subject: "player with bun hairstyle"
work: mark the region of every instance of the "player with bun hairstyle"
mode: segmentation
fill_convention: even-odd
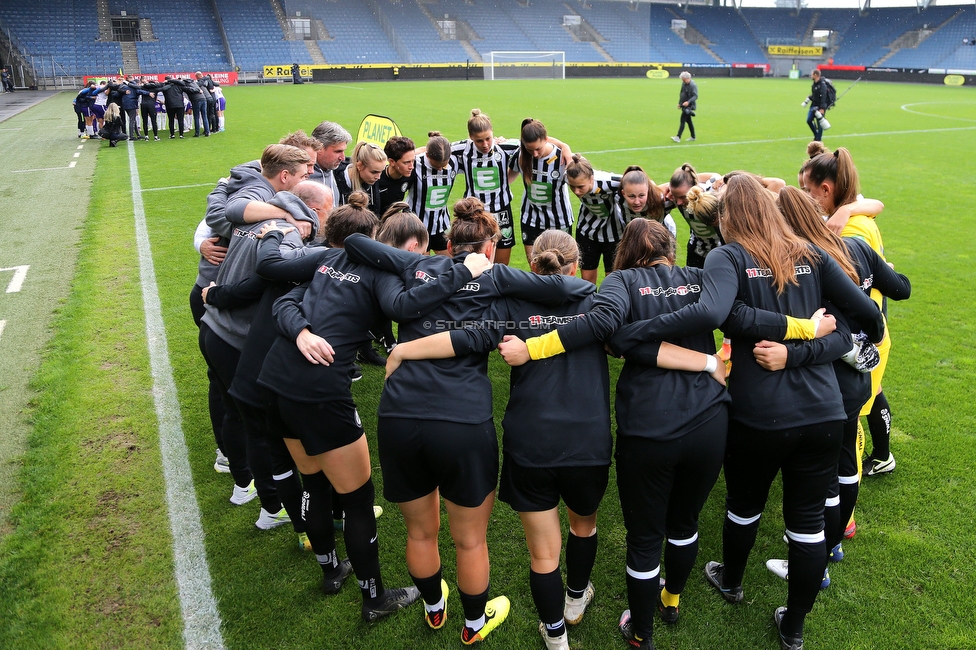
[[[359,141],[354,149],[350,161],[341,163],[334,173],[335,179],[339,194],[336,202],[338,206],[344,204],[350,193],[354,191],[365,191],[369,197],[369,208],[374,214],[378,211],[379,199],[379,192],[376,183],[386,169],[388,160],[387,155],[378,145],[364,141]]]
[[[430,234],[429,249],[440,255],[447,255],[447,241],[446,234],[450,220],[448,205],[450,194],[455,178],[459,172],[459,163],[452,153],[450,142],[437,131],[430,131],[428,142],[423,152],[416,155],[414,168],[409,180],[407,200],[412,212],[418,215],[425,224]]]
[[[511,171],[519,152],[518,142],[503,142],[495,139],[491,119],[475,107],[471,112],[467,125],[468,139],[452,143],[452,153],[460,164],[459,173],[464,174],[466,179],[465,197],[474,197],[481,200],[498,221],[501,235],[496,252],[496,263],[508,264],[515,243],[513,219],[511,207],[512,198],[511,183],[518,173]]]
[[[438,280],[405,290],[401,278],[351,261],[342,246],[353,232],[372,237],[379,221],[366,207],[369,198],[362,192],[352,192],[346,205],[334,210],[326,225],[326,237],[333,248],[320,248],[296,260],[282,260],[277,248],[283,234],[277,229],[268,228],[259,247],[258,273],[282,281],[305,282],[275,302],[274,315],[280,334],[269,351],[258,381],[278,396],[269,412],[270,425],[281,431],[293,459],[304,477],[303,513],[307,523],[322,532],[332,529],[330,492],[335,488],[344,514],[344,537],[350,560],[339,562],[333,540],[330,548],[313,548],[324,570],[323,592],[337,593],[345,579],[355,570],[363,597],[362,616],[368,623],[412,603],[419,596],[415,588],[385,589],[380,573],[369,450],[351,392],[351,370],[357,349],[369,339],[368,329],[380,325],[385,318],[403,319],[419,317],[468,282],[487,265],[487,260],[472,258],[468,267],[452,264]]]
[[[376,238],[381,243],[410,252],[423,252],[427,250],[429,236],[423,223],[416,215],[409,211],[409,205],[401,201],[391,205],[383,215],[380,221],[380,228]]]
[[[706,225],[713,228],[718,226],[720,206],[720,200],[714,193],[705,191],[701,186],[694,186],[688,192],[686,196],[687,204],[684,211],[693,219]]]
[[[644,218],[654,220],[664,224],[673,237],[677,237],[676,226],[673,219],[665,210],[665,203],[662,187],[653,182],[639,165],[631,165],[626,168],[621,178],[621,188],[618,194],[619,198],[618,202],[624,222],[628,223],[637,218]]]
[[[724,243],[721,233],[714,227],[699,220],[686,209],[688,201],[687,196],[692,188],[698,186],[699,180],[699,175],[690,163],[684,163],[674,172],[664,193],[665,201],[665,210],[669,210],[668,203],[673,203],[672,207],[676,207],[689,225],[690,235],[687,247],[686,265],[701,268],[708,253]]]
[[[612,270],[615,251],[625,224],[617,202],[617,195],[621,186],[621,175],[595,170],[587,159],[578,154],[573,154],[571,163],[566,167],[567,184],[580,201],[576,239],[581,251],[581,277],[596,284],[599,261],[602,255],[606,274]]]
[[[384,152],[388,158],[388,165],[374,185],[379,199],[375,206],[375,213],[382,216],[392,204],[403,200],[408,188],[409,180],[414,168],[415,158],[415,145],[412,139],[402,136],[393,136],[385,143]]]
[[[571,233],[574,215],[571,208],[565,172],[567,162],[562,158],[563,148],[550,140],[545,125],[530,117],[522,121],[520,133],[520,150],[515,170],[521,173],[525,190],[521,205],[520,215],[522,239],[527,259],[531,259],[533,241],[545,230],[556,228]]]
[[[565,623],[579,624],[595,592],[589,579],[597,553],[596,512],[608,482],[611,449],[608,366],[602,345],[596,343],[577,352],[512,370],[511,392],[503,424],[503,463],[499,496],[521,515],[531,558],[530,587],[540,619],[540,632],[548,649],[569,649]],[[506,335],[530,336],[544,332],[589,310],[592,296],[554,307],[515,299],[498,300],[481,317],[482,327],[444,332],[398,345],[387,364],[390,373],[403,361],[490,353]],[[575,276],[581,254],[571,235],[559,230],[546,230],[536,239],[530,264],[536,275]],[[566,503],[571,527],[566,549],[568,579],[565,593],[559,563],[562,540],[558,508],[560,497]],[[572,438],[564,434],[572,429]]]
[[[800,184],[820,205],[824,212],[832,215],[839,207],[855,203],[859,197],[859,183],[857,170],[848,150],[842,147],[832,153],[824,152],[813,157],[805,167]],[[890,448],[891,410],[881,386],[891,347],[887,326],[884,339],[878,346],[882,361],[872,373],[872,396],[861,410],[861,415],[867,417],[872,443],[872,452],[863,462],[863,473],[872,476],[894,471],[896,464]],[[875,252],[884,257],[884,247],[880,231],[874,219],[867,215],[853,212],[841,232],[842,237],[853,237],[865,241]],[[872,291],[871,296],[886,314],[886,305],[880,292]]]
[[[430,360],[405,362],[388,378],[380,401],[377,437],[384,478],[384,497],[400,505],[408,531],[406,555],[408,569],[425,602],[426,622],[434,630],[444,627],[449,590],[442,574],[438,543],[441,497],[445,501],[457,554],[457,581],[465,617],[461,642],[471,644],[482,640],[506,618],[510,604],[504,596],[489,601],[489,571],[486,532],[498,476],[497,439],[492,418],[491,384],[487,376],[487,352],[470,352],[452,361]],[[423,319],[401,322],[399,333],[400,343],[391,354],[395,361],[399,346],[439,331],[448,331],[480,318],[484,311],[504,296],[543,300],[581,299],[593,291],[593,285],[577,279],[560,276],[540,277],[498,264]],[[470,196],[455,203],[448,250],[458,261],[478,252],[492,258],[499,234],[498,223],[479,200]],[[392,261],[415,260],[412,283],[421,285],[439,276],[453,261],[441,256],[423,257],[397,251],[359,236],[347,240],[347,250],[357,259],[387,268]],[[464,395],[465,406],[460,410],[449,395]]]

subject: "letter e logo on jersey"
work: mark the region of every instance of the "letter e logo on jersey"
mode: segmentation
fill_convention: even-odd
[[[434,187],[428,188],[426,205],[424,206],[428,209],[438,209],[443,208],[447,205],[450,192],[452,188],[449,186],[444,187]]]
[[[543,205],[552,203],[553,194],[553,186],[549,183],[533,181],[528,188],[528,198],[530,202]]]
[[[472,175],[472,181],[473,189],[477,192],[491,192],[501,189],[499,169],[495,167],[485,167],[483,168],[474,168]]]

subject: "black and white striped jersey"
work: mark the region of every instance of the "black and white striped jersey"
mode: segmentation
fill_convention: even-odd
[[[435,235],[445,232],[449,228],[450,218],[448,206],[450,194],[460,165],[454,157],[449,158],[447,167],[441,171],[433,168],[428,161],[426,153],[421,153],[416,156],[414,169],[410,177],[406,202],[410,205],[410,209],[423,221],[429,233]]]
[[[640,213],[633,211],[629,206],[623,196],[618,194],[617,203],[622,215],[622,219],[625,225],[631,221],[638,218],[652,219],[661,222],[671,232],[672,236],[677,237],[677,232],[675,220],[666,211],[661,219],[655,219],[642,212]]]
[[[549,156],[532,160],[532,168],[529,175],[530,181],[526,184],[521,206],[521,222],[540,229],[571,229],[574,219],[569,197],[569,190],[561,157],[561,149],[553,144],[553,149]],[[514,163],[514,170],[521,172],[519,160],[516,156]]]
[[[597,170],[593,177],[593,186],[590,192],[580,197],[580,207],[577,225],[577,235],[597,242],[610,243],[618,242],[622,235],[624,224],[616,199],[620,186],[621,175]]]
[[[466,182],[465,197],[475,197],[482,201],[489,212],[496,213],[509,208],[513,197],[508,178],[509,169],[513,166],[512,160],[518,157],[519,147],[517,142],[494,143],[488,153],[482,154],[472,140],[469,139],[452,143],[452,154],[460,163],[460,173],[465,175]]]
[[[683,207],[678,207],[679,211],[689,225],[690,230],[689,245],[697,255],[704,257],[711,251],[725,244],[725,242],[720,233],[715,227],[706,224],[696,219],[693,213],[689,212]]]

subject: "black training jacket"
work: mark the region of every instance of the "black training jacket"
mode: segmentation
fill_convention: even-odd
[[[491,384],[487,376],[488,353],[479,353],[443,360],[406,361],[387,381],[379,405],[379,416],[477,424],[492,419]],[[502,265],[496,266],[464,285],[448,300],[420,319],[400,321],[398,335],[399,341],[408,341],[439,332],[460,329],[480,319],[484,311],[495,301],[503,297],[513,297],[555,304],[570,300],[580,300],[594,291],[592,283],[566,276],[539,276]],[[407,266],[403,261],[412,261],[414,266],[406,283],[407,289],[436,281],[458,261],[464,261],[465,252],[452,259],[445,256],[425,256],[401,251],[359,235],[348,237],[344,244],[351,258],[393,271]]]

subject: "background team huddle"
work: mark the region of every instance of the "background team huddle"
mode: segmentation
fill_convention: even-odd
[[[885,262],[875,218],[884,206],[861,196],[850,153],[811,143],[795,187],[745,171],[699,173],[687,162],[659,185],[636,164],[616,173],[598,170],[534,119],[523,120],[518,141],[495,139],[490,118],[475,108],[468,122],[469,139],[452,143],[433,130],[424,146],[398,135],[381,147],[361,141],[345,160],[350,134],[330,121],[289,135],[217,183],[195,238],[201,259],[191,302],[210,376],[211,417],[218,446],[216,468],[234,475],[233,504],[261,499],[260,529],[290,523],[323,569],[322,592],[335,594],[354,571],[363,595],[362,617],[371,622],[422,598],[427,626],[443,628],[451,588],[442,573],[437,540],[443,498],[458,556],[455,580],[464,612],[461,642],[477,644],[508,617],[507,597],[490,598],[487,529],[496,491],[521,517],[530,553],[530,584],[545,648],[569,648],[567,625],[579,625],[595,593],[589,574],[598,558],[597,509],[606,489],[612,457],[627,534],[627,608],[617,622],[625,643],[652,649],[654,612],[671,625],[679,619],[679,599],[698,556],[698,515],[724,464],[728,494],[722,562],[706,562],[705,579],[731,604],[743,600],[742,577],[772,480],[782,472],[788,560],[769,560],[767,568],[790,581],[787,604],[772,613],[782,648],[803,648],[803,620],[829,579],[826,562],[843,559],[842,537],[854,535],[853,512],[862,471],[859,416],[867,415],[874,446],[862,469],[868,476],[892,471],[895,463],[887,442],[891,416],[880,385],[890,343],[884,318],[884,298],[907,299],[911,285]],[[387,365],[377,436],[386,499],[399,505],[407,529],[406,561],[414,586],[395,589],[383,586],[377,550],[374,495],[365,436],[349,387],[361,374],[356,362]],[[501,468],[485,362],[494,348],[512,365],[511,395],[504,420]],[[616,451],[610,430],[610,384],[605,348],[626,361],[616,388]],[[690,226],[686,268],[675,266],[675,209]],[[515,242],[515,218],[533,274],[506,267]],[[561,499],[569,510],[565,586],[559,564],[562,541],[557,508]],[[456,176],[466,177],[464,197],[448,209]],[[337,555],[334,520],[341,522],[348,561]],[[511,187],[521,178],[525,190],[516,218]],[[601,259],[607,278],[595,293]],[[727,336],[716,356],[717,327]],[[580,200],[578,214],[571,209],[570,191]]]

